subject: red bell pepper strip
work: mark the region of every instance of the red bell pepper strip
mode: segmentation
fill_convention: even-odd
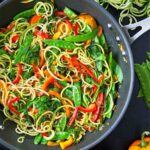
[[[79,62],[77,59],[77,57],[73,56],[71,60],[73,65],[75,66],[73,67],[77,67],[76,68],[81,74],[86,75],[85,71],[83,71],[83,68],[82,70]]]
[[[77,35],[79,34],[79,30],[78,32],[79,28],[79,24],[77,23],[76,23],[73,29],[74,30],[74,34]]]
[[[48,137],[48,133],[47,133],[43,132],[45,133],[39,133],[43,136]]]
[[[100,84],[104,78],[104,74],[100,75],[100,77],[98,79],[97,83]],[[93,88],[92,93],[92,95],[96,92],[97,88],[97,87],[98,86],[94,85],[91,87]]]
[[[71,59],[63,55],[62,57],[67,63],[68,61],[68,68],[71,69],[74,67],[72,63]]]
[[[77,106],[74,111],[72,116],[69,121],[68,126],[71,126],[75,120],[78,113],[79,108]]]
[[[38,78],[39,78],[38,73],[39,72],[38,67],[35,66],[35,64],[32,64],[33,72],[34,70],[34,75]]]
[[[18,36],[17,34],[13,36],[11,40],[13,43],[17,42],[19,38],[19,34]]]
[[[85,68],[84,69],[85,71],[86,69],[86,71],[91,78],[93,78],[94,81],[97,82],[97,78],[96,77],[90,68],[88,68],[88,66],[80,62],[81,67]]]
[[[98,26],[98,31],[97,35],[99,38],[102,34],[103,30],[102,26]]]
[[[81,106],[78,107],[80,111],[85,112],[93,112],[97,110],[97,107],[95,103],[90,104],[87,108],[85,108]]]
[[[97,122],[97,120],[102,118],[102,113],[104,110],[104,96],[103,92],[100,92],[97,98],[96,102],[97,106],[98,106],[96,111],[93,113],[93,117],[92,121],[95,122]]]
[[[10,23],[7,27],[8,28],[4,28],[0,29],[0,32],[4,33],[4,32],[12,30],[15,25],[14,23]]]
[[[77,60],[77,57],[73,56],[75,57],[72,57],[72,62],[77,69],[83,74],[85,74],[85,72],[83,72],[83,71],[81,68],[85,69],[83,70],[85,71],[86,71],[87,74],[91,77],[92,77],[95,82],[97,82],[97,78],[96,77],[90,68],[88,68],[88,66],[84,64]]]
[[[43,31],[36,30],[35,32],[34,30],[34,34],[33,32],[34,36],[38,36],[38,35],[42,37],[43,38],[47,39],[51,39],[53,37],[49,35]]]
[[[70,19],[65,18],[65,21],[69,28],[72,29],[73,29],[73,25],[72,24],[69,20]]]
[[[104,105],[104,96],[103,92],[100,92],[97,98],[96,102],[98,106],[100,106]]]
[[[53,15],[58,16],[66,16],[66,14],[62,11],[57,11],[53,13],[55,14]]]
[[[92,120],[93,122],[97,122],[97,121],[99,118],[100,111],[100,107],[97,107],[97,109],[94,113],[93,111],[93,116]]]
[[[19,101],[20,99],[20,97],[15,97],[17,98],[10,99],[7,103],[7,105],[10,110],[18,115],[20,115],[20,111],[19,113],[12,105],[14,103]]]
[[[22,75],[23,71],[22,64],[18,64],[18,72],[15,79],[11,82],[13,82],[13,84],[17,84],[20,80],[21,77],[20,76]]]

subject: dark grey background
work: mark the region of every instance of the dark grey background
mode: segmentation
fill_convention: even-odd
[[[139,85],[137,78],[135,78],[134,87],[132,97],[128,108],[123,118],[119,124],[113,132],[104,140],[99,144],[93,148],[91,149],[94,150],[127,150],[130,144],[136,139],[140,138],[141,133],[146,130],[150,131],[150,110],[147,109],[145,104],[142,98],[137,98],[138,91]],[[135,64],[136,63],[140,63],[145,60],[146,56],[146,51],[150,51],[150,31],[147,32],[147,33],[143,35],[131,45],[132,50]],[[112,9],[110,9],[113,16],[115,16],[117,19],[118,17],[118,12]],[[1,145],[0,146],[0,150],[8,150],[8,149]],[[2,0],[0,0],[1,3]]]

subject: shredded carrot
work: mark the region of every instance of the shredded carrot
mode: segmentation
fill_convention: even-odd
[[[30,19],[29,23],[32,24],[38,23],[41,19],[43,17],[36,15],[35,15]]]

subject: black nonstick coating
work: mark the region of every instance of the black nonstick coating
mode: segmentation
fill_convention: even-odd
[[[110,46],[114,56],[120,65],[123,71],[124,79],[122,84],[119,89],[120,98],[118,98],[116,102],[117,106],[112,118],[106,122],[110,124],[105,126],[102,131],[96,131],[92,133],[87,133],[85,137],[81,141],[80,143],[70,147],[68,150],[77,150],[82,149],[86,150],[92,147],[103,140],[117,125],[122,117],[129,103],[133,87],[134,75],[133,60],[129,44],[122,30],[118,24],[115,20],[105,9],[100,6],[93,0],[56,0],[56,3],[59,8],[64,8],[62,7],[67,6],[78,12],[86,12],[96,18],[97,22],[103,26],[107,41]],[[17,138],[20,136],[15,133],[15,124],[9,121],[6,125],[4,130],[0,131],[0,143],[11,149],[19,149],[26,150],[30,149],[35,150],[46,150],[50,149],[54,150],[61,149],[58,147],[49,147],[41,145],[37,146],[33,144],[33,138],[27,136],[25,142],[22,144],[17,143]],[[0,6],[0,27],[7,25],[13,16],[19,12],[28,8],[32,7],[36,1],[36,0],[32,3],[26,4],[21,4],[19,0],[5,0]],[[122,46],[125,51],[123,54],[118,47],[118,43],[122,43]],[[2,112],[0,110],[0,123],[1,125],[4,118],[5,118]],[[127,64],[123,59],[124,56],[127,60]],[[124,130],[126,129],[121,129]],[[119,41],[120,38],[120,42]]]

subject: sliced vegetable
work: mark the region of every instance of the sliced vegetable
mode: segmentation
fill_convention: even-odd
[[[36,144],[36,145],[40,143],[42,139],[42,135],[40,134],[38,134],[34,139],[34,144]]]
[[[33,37],[31,34],[27,36],[26,37],[19,49],[18,49],[16,54],[14,56],[15,59],[14,62],[16,64],[20,62],[25,62],[27,59],[27,54],[29,50],[31,43],[33,39]]]
[[[52,37],[43,31],[35,30],[34,32],[34,36],[38,36],[38,35],[42,37],[43,38],[47,39],[51,39]]]
[[[21,77],[20,76],[22,75],[23,71],[22,64],[18,64],[18,72],[15,79],[11,82],[13,82],[13,84],[17,84],[20,80]]]
[[[75,44],[68,41],[60,40],[44,40],[44,43],[50,46],[55,46],[61,48],[72,49],[76,48]]]
[[[29,19],[32,15],[36,14],[35,13],[34,9],[31,9],[23,11],[16,15],[13,19],[16,20],[20,18],[24,18]]]
[[[73,28],[75,36],[76,35],[80,34],[79,33],[79,24],[77,22]]]
[[[73,42],[81,42],[89,40],[94,38],[96,35],[98,31],[98,29],[94,29],[93,31],[85,34],[73,36],[69,36],[65,38],[66,41]]]
[[[54,78],[50,76],[44,83],[42,87],[42,89],[46,91],[49,85],[53,83],[54,83]]]
[[[69,19],[73,19],[73,18],[77,17],[76,13],[69,8],[67,7],[64,8],[64,13],[66,14]]]
[[[29,23],[30,21],[30,24],[34,24],[39,22],[42,18],[41,16],[35,15],[30,19]]]
[[[13,43],[16,43],[19,39],[19,34],[18,36],[17,34],[13,36],[11,40],[12,40]]]
[[[90,104],[87,108],[85,108],[81,106],[78,107],[80,111],[87,112],[92,112],[96,111],[97,107],[95,103]]]
[[[63,150],[68,147],[72,145],[74,142],[72,135],[69,139],[63,142],[60,142],[60,146],[62,150]]]
[[[81,87],[80,82],[76,82],[75,84],[74,82],[73,89],[73,99],[75,106],[76,107],[81,105]]]
[[[66,114],[63,115],[63,116],[59,121],[57,125],[57,130],[60,131],[64,131],[66,127],[67,119]]]
[[[53,15],[58,16],[66,16],[66,14],[62,11],[57,11],[53,13],[55,14]]]
[[[68,123],[68,126],[71,126],[75,120],[77,116],[78,112],[78,107],[76,107],[71,118],[70,119]]]
[[[16,102],[18,102],[20,99],[20,97],[18,97],[8,100],[7,104],[8,108],[12,111],[11,112],[18,114],[16,115],[20,115],[20,112],[15,109],[12,105]]]
[[[69,132],[55,132],[55,136],[51,139],[53,140],[57,140],[55,141],[60,140],[64,140],[69,138],[67,137],[69,137],[71,133]]]

